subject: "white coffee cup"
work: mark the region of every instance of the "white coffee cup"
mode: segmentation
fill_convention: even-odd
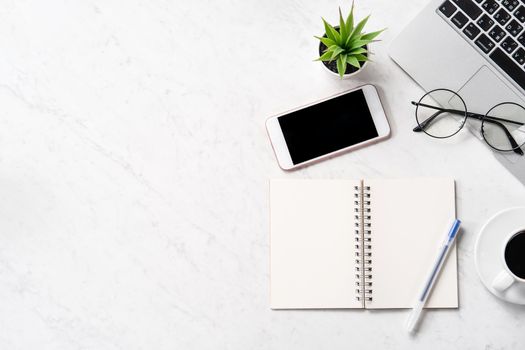
[[[503,292],[515,283],[525,284],[525,279],[520,277],[515,274],[512,270],[515,266],[514,265],[509,267],[509,263],[512,263],[512,261],[507,261],[509,258],[509,252],[506,250],[516,249],[516,247],[511,247],[507,248],[510,242],[512,245],[520,245],[517,243],[512,243],[510,241],[522,242],[525,235],[525,228],[513,231],[504,241],[502,249],[501,257],[502,263],[504,268],[500,271],[493,281],[492,286],[495,290],[499,292]],[[523,251],[521,260],[525,259],[524,255],[525,251]],[[519,240],[515,238],[519,236]]]

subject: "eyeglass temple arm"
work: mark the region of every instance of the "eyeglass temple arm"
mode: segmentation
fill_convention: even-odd
[[[419,106],[425,107],[437,110],[438,112],[435,113],[428,118],[417,125],[413,130],[415,132],[419,132],[421,131],[437,117],[442,113],[446,113],[445,112],[458,115],[465,115],[465,112],[460,111],[458,110],[450,109],[446,109],[434,106],[424,104],[417,102],[412,101],[411,103],[414,105]]]
[[[514,124],[523,126],[525,124],[519,122],[502,118],[485,115],[483,115],[475,113],[468,113],[470,117],[473,117],[480,120],[493,121],[506,122]]]
[[[522,126],[525,125],[524,123],[522,123],[515,121],[491,116],[487,116],[475,113],[468,113],[468,116],[474,117],[481,120],[481,119],[501,121],[502,122],[506,122]],[[463,115],[466,113],[463,111],[452,109],[447,109],[439,107],[412,101],[411,103],[416,106],[420,106],[433,109],[438,110],[442,112],[446,112],[459,115]],[[433,114],[429,119],[433,117],[435,118]]]
[[[438,111],[432,115],[428,118],[417,125],[413,130],[415,132],[420,132],[424,130],[426,126],[430,123],[438,116],[443,113],[445,112],[443,111]]]

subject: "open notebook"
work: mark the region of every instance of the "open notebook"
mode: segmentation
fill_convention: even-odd
[[[275,309],[320,308],[404,308],[412,307],[425,279],[429,273],[445,233],[455,216],[455,190],[454,179],[421,179],[317,180],[272,180],[270,184],[271,238],[271,307]],[[449,256],[426,307],[441,308],[458,308],[457,275],[457,257],[455,246]]]

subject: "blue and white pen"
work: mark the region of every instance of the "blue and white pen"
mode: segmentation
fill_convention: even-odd
[[[419,322],[424,307],[442,267],[450,250],[454,243],[458,232],[461,221],[456,219],[455,219],[450,228],[445,239],[444,240],[438,256],[433,267],[429,277],[427,279],[421,292],[418,296],[418,299],[407,320],[406,327],[409,332],[414,332]]]

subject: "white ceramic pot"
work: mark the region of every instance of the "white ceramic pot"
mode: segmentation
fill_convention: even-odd
[[[326,71],[330,73],[331,75],[336,77],[339,79],[345,80],[355,76],[361,72],[367,66],[369,62],[367,60],[361,67],[361,68],[351,73],[344,74],[342,78],[340,77],[339,73],[335,72],[334,72],[327,67],[323,64],[323,67],[324,65]]]

